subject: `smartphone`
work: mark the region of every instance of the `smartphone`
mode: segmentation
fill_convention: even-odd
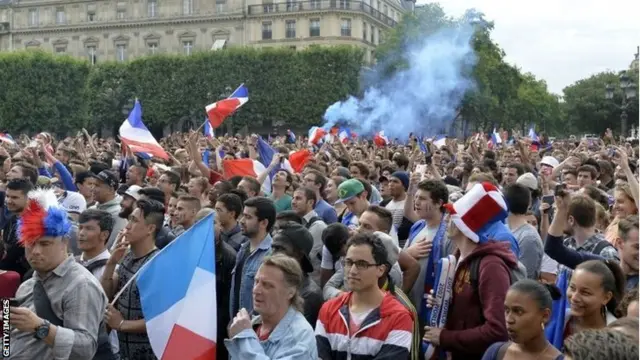
[[[555,196],[564,196],[566,193],[566,184],[557,184],[555,188]]]
[[[543,196],[542,199],[543,202],[549,204],[550,206],[553,205],[555,198],[555,196],[553,195],[546,195],[548,196]]]
[[[615,149],[613,148],[609,148],[608,157],[613,158],[615,157],[616,153]]]
[[[14,298],[10,298],[9,301],[9,306],[12,307],[19,307],[20,305],[20,303]]]

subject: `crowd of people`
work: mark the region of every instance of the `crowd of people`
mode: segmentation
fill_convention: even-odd
[[[198,133],[176,133],[159,141],[170,157],[167,161],[124,149],[117,141],[84,134],[59,140],[44,132],[32,140],[0,145],[0,205],[0,297],[11,298],[10,359],[157,359],[149,337],[137,285],[129,280],[171,242],[187,240],[190,227],[214,212],[215,256],[217,323],[217,360],[274,359],[307,360],[377,359],[410,360],[638,359],[638,206],[638,144],[617,142],[608,130],[602,139],[567,139],[550,142],[543,134],[535,141],[517,136],[497,146],[478,136],[461,141],[449,139],[441,146],[412,137],[408,141],[383,144],[357,139],[342,142],[337,135],[328,135],[323,143],[310,146],[303,137],[224,136],[207,138]],[[263,164],[264,171],[256,176],[229,176],[224,164],[244,157]],[[309,147],[314,154],[295,172],[286,159],[294,151]],[[30,202],[53,194],[56,204],[39,209]],[[276,151],[270,162],[260,156],[260,146]]]

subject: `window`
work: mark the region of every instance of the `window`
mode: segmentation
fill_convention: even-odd
[[[57,55],[61,55],[65,54],[66,49],[63,47],[56,47],[55,50],[55,54]]]
[[[95,45],[91,45],[86,47],[88,59],[91,65],[95,65],[97,61],[97,48]]]
[[[262,40],[268,40],[272,39],[272,23],[270,22],[263,22],[262,25]]]
[[[124,44],[118,44],[116,47],[116,52],[117,60],[121,62],[126,60],[126,45]]]
[[[148,49],[148,53],[151,55],[153,55],[157,53],[158,51],[158,43],[154,42],[151,42],[147,44]]]
[[[186,15],[191,15],[193,12],[193,1],[191,0],[183,0],[183,14]]]
[[[64,10],[64,8],[59,7],[61,8],[56,8],[56,24],[65,24],[66,22],[66,18]]]
[[[384,15],[387,16],[388,16],[388,6],[386,5],[384,5]]]
[[[124,20],[126,17],[126,10],[124,9],[118,9],[117,12],[117,19],[120,20]]]
[[[296,36],[296,21],[294,20],[286,20],[285,25],[286,38],[295,38]]]
[[[263,2],[263,9],[264,13],[269,13],[274,11],[274,6],[272,0],[267,0]]]
[[[226,0],[216,0],[216,12],[219,13],[224,13],[226,10]]]
[[[87,15],[87,21],[90,22],[94,22],[96,18],[95,12],[88,12]]]
[[[363,22],[363,33],[362,37],[365,42],[366,40],[367,42],[368,38],[367,32],[368,26],[366,22]]]
[[[348,9],[350,7],[349,0],[340,0],[340,8],[343,9]]]
[[[297,4],[295,0],[287,0],[286,3],[286,11],[295,11],[297,8]]]
[[[379,12],[381,9],[381,2],[379,1],[377,1],[377,6],[376,8]]]
[[[182,42],[183,46],[183,50],[185,55],[191,55],[193,51],[193,41],[187,40],[189,41],[184,41]]]
[[[310,19],[310,37],[316,37],[320,36],[320,19]]]
[[[30,9],[29,12],[29,25],[32,26],[37,26],[39,22],[38,17],[38,9]]]
[[[311,0],[309,5],[311,9],[320,9],[321,7],[321,0]]]
[[[374,39],[375,37],[375,29],[373,25],[371,25],[370,28],[370,32],[371,38],[370,42],[373,43],[375,43]]]
[[[148,17],[155,18],[157,15],[158,6],[157,4],[157,0],[147,0],[147,9]]]
[[[351,35],[351,19],[349,19],[343,18],[341,21],[341,36],[348,37],[352,36]]]

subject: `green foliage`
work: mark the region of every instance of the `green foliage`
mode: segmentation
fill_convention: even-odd
[[[620,85],[619,75],[611,72],[603,72],[581,80],[563,89],[564,97],[563,107],[567,117],[567,122],[574,131],[584,133],[604,133],[607,128],[613,129],[614,134],[620,134],[621,128],[621,122],[620,118],[621,112],[620,106],[623,101],[623,94]],[[629,132],[632,124],[637,124],[638,114],[638,103],[637,97],[629,102],[627,126]],[[606,87],[609,83],[615,90],[613,99],[605,99]],[[634,84],[638,85],[638,73],[636,69],[629,72],[629,77]]]
[[[85,84],[90,71],[87,63],[64,56],[55,56],[37,51],[24,51],[26,52],[0,53],[0,112],[0,129],[18,135],[22,133],[30,134],[45,130],[62,133],[66,133],[83,127],[87,121],[87,105],[85,99]]]
[[[0,56],[0,125],[6,131],[16,133],[48,130],[60,134],[66,134],[85,126],[95,131],[106,127],[116,132],[128,112],[135,97],[142,103],[144,123],[151,129],[157,131],[168,125],[175,125],[181,120],[203,121],[205,117],[205,106],[220,99],[227,86],[233,90],[243,82],[249,88],[250,100],[232,119],[236,131],[244,125],[257,126],[271,126],[275,121],[292,128],[304,128],[319,122],[328,105],[357,91],[359,72],[362,64],[363,50],[353,47],[340,46],[336,47],[313,47],[299,52],[284,48],[274,49],[233,48],[222,51],[196,53],[188,57],[176,55],[159,55],[140,58],[126,63],[109,62],[91,66],[84,61],[37,52],[14,52]]]

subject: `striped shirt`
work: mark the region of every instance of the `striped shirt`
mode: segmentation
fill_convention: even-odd
[[[408,359],[412,343],[412,334],[415,325],[411,314],[390,292],[386,293],[380,306],[374,309],[368,314],[355,333],[351,334],[349,329],[350,319],[349,303],[351,299],[352,291],[325,302],[321,309],[315,329],[319,358],[323,360],[366,360],[378,358],[383,354],[385,359]]]

